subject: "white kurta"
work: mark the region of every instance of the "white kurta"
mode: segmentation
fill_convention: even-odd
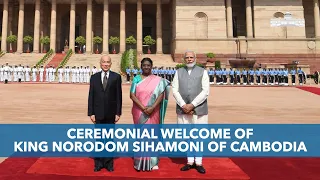
[[[207,72],[208,71],[204,70],[202,80],[202,90],[200,94],[192,101],[192,104],[196,107],[198,106],[206,100],[209,95],[210,87],[209,77]],[[181,114],[183,115],[178,114],[177,117],[177,123],[180,124],[207,124],[208,122],[208,115],[200,115],[202,116],[195,115]],[[186,104],[179,92],[179,86],[178,71],[176,71],[176,73],[172,82],[172,85],[173,95],[175,99],[177,104],[181,107],[182,107]],[[202,157],[196,157],[194,161],[194,157],[188,157],[188,163],[192,163],[195,161],[196,164],[201,165],[202,163]],[[188,70],[189,75],[190,75],[192,70],[190,70],[192,69]]]

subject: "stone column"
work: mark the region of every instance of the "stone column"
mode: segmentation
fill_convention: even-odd
[[[75,52],[75,37],[76,39],[75,34],[75,17],[76,5],[75,0],[71,0],[70,9],[70,25],[69,29],[70,27],[69,36],[69,49],[72,49],[73,52]]]
[[[7,44],[8,28],[8,9],[9,11],[8,2],[10,0],[4,0],[3,3],[3,11],[2,28],[2,34],[1,45],[1,49],[3,52],[7,52]]]
[[[251,0],[246,0],[246,23],[247,37],[253,37],[253,32],[252,17],[252,13]]]
[[[40,39],[44,37],[44,26],[45,28],[44,22],[45,24],[44,17],[45,17],[44,12],[46,10],[44,10],[46,7],[44,3],[41,3],[42,8],[40,10]],[[40,52],[42,53],[44,48],[42,47],[44,47],[43,44],[40,43]]]
[[[231,0],[226,0],[226,4],[227,10],[226,8],[227,13],[226,11],[227,15],[227,37],[229,38],[233,38],[233,28],[232,13],[232,5]]]
[[[40,37],[39,38],[40,34],[40,0],[36,0],[35,5],[35,10],[34,27],[34,37],[33,52],[35,53],[39,53]]]
[[[156,52],[157,54],[161,54],[163,53],[162,48],[162,21],[161,4],[162,6],[161,0],[157,0],[157,4],[156,17],[156,33],[157,37],[156,42],[157,51]]]
[[[19,14],[18,25],[18,29],[17,46],[17,53],[23,53],[23,39],[24,23],[24,0],[19,0]]]
[[[51,3],[51,17],[50,34],[50,49],[51,49],[54,51],[52,52],[56,52],[56,6],[57,8],[56,0],[52,0]]]
[[[143,50],[143,44],[142,29],[142,25],[143,27],[142,22],[142,0],[138,0],[137,5],[137,50],[138,54],[142,54]]]
[[[86,26],[86,53],[92,53],[92,0],[87,0],[87,9]]]
[[[104,0],[104,4],[103,21],[103,52],[101,53],[106,54],[110,53],[109,52],[109,40],[108,42],[109,38],[109,11],[108,13],[109,5],[109,0]]]
[[[314,0],[314,13],[315,29],[315,37],[318,38],[320,37],[320,22],[319,17],[320,19],[319,8],[319,2],[318,0]]]
[[[125,0],[120,0],[120,53],[123,53],[126,49],[126,27],[124,26],[126,26],[125,22],[126,24],[125,11],[125,2],[126,4]]]

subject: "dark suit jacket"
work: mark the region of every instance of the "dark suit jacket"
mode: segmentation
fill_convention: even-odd
[[[107,123],[114,123],[115,115],[121,115],[122,111],[122,85],[121,76],[115,72],[109,71],[109,76],[107,84],[106,90],[103,89],[103,85],[101,79],[101,71],[91,76],[90,83],[89,95],[88,100],[88,116],[95,115],[96,120],[113,119],[113,122],[104,122]]]

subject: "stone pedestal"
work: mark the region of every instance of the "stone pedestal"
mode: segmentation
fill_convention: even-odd
[[[69,46],[65,46],[64,49],[63,53],[67,53],[69,49]]]
[[[230,59],[229,61],[230,67],[235,68],[253,68],[255,64],[256,61],[253,59]]]

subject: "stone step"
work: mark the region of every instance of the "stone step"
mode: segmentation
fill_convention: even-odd
[[[66,65],[71,67],[74,66],[90,66],[91,69],[93,66],[97,66],[95,67],[100,68],[100,58],[104,55],[100,54],[73,54]],[[119,54],[110,54],[109,56],[111,57],[112,63],[111,70],[115,72],[119,73],[120,69],[121,55]]]
[[[46,54],[44,53],[21,53],[23,54],[15,53],[5,53],[0,59],[1,64],[5,64],[7,61],[9,65],[17,65],[21,64],[23,66],[27,66],[33,67],[38,61],[42,59],[42,57]]]
[[[66,55],[67,54],[58,53],[56,54],[55,54],[51,61],[47,64],[47,66],[51,66],[56,67],[61,63]]]

